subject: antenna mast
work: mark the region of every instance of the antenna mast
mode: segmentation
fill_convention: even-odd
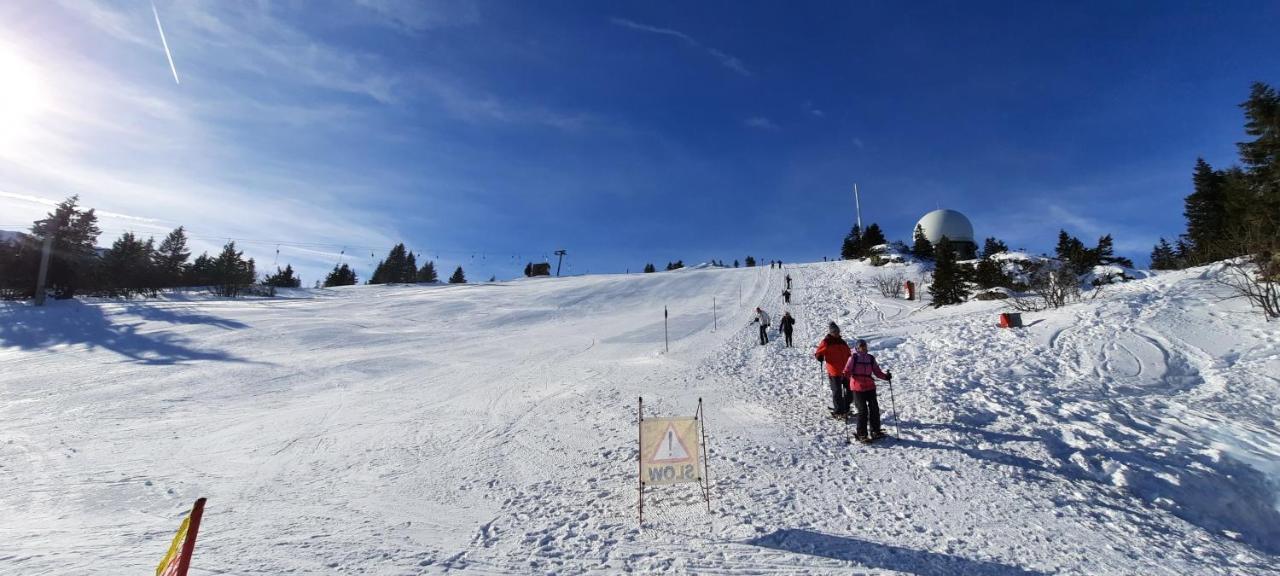
[[[860,206],[860,201],[858,189],[856,182],[854,183],[855,203],[857,213],[857,226],[861,232],[866,232],[862,227],[861,215]]]

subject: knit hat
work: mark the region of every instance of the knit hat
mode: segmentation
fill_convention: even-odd
[[[834,322],[829,322],[829,332],[833,334],[839,334],[840,330],[839,326]]]
[[[860,348],[867,347],[867,341],[864,339],[858,339],[856,343],[855,347]]]

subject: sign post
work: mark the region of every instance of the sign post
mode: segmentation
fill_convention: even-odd
[[[640,397],[638,413],[639,443],[638,463],[639,483],[639,520],[643,524],[644,494],[646,486],[686,483],[699,483],[710,514],[709,470],[706,460],[706,439],[701,397],[694,417],[667,417],[646,419],[643,415],[643,398]]]

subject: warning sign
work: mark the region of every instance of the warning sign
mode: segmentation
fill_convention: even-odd
[[[690,417],[685,418],[658,418],[646,419],[641,422],[640,441],[641,460],[640,464],[641,482],[646,485],[669,484],[688,482],[698,482],[702,480],[702,470],[699,459],[699,438],[698,419]]]

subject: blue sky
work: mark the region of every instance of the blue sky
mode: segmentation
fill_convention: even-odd
[[[124,229],[157,236],[182,223],[203,251],[235,238],[264,268],[291,261],[309,284],[341,258],[367,279],[371,262],[401,240],[448,270],[461,263],[472,280],[517,276],[525,263],[565,247],[567,273],[636,271],[646,263],[755,257],[800,261],[833,256],[853,220],[852,184],[860,184],[865,222],[879,222],[892,239],[906,239],[918,216],[938,206],[961,210],[978,232],[1036,252],[1050,250],[1060,227],[1087,240],[1112,232],[1120,251],[1143,263],[1154,241],[1182,231],[1181,210],[1197,155],[1223,167],[1233,162],[1243,120],[1238,106],[1254,80],[1280,84],[1280,7],[1274,2],[922,3],[624,2],[241,2],[158,0],[156,4],[181,82],[175,84],[147,1],[60,1],[0,5],[0,71],[16,89],[0,97],[0,225],[24,227],[73,192],[102,213],[105,246]]]

